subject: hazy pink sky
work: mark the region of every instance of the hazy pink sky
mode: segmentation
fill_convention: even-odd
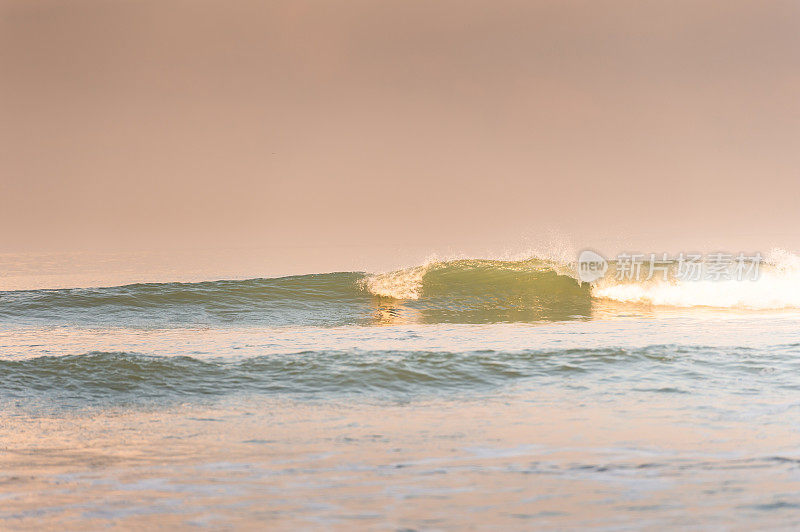
[[[486,1],[416,0],[356,1],[0,0],[0,250],[131,249],[177,246],[326,247],[334,255],[390,249],[470,250],[534,240],[546,232],[566,235],[579,246],[636,247],[644,251],[698,247],[761,249],[776,244],[800,249],[800,96],[800,3],[793,1]]]

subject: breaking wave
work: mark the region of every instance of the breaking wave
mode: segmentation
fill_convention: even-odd
[[[561,298],[577,295],[579,289],[586,289],[586,293],[591,299],[630,304],[684,308],[693,307],[728,308],[758,310],[800,308],[800,257],[784,250],[776,249],[769,253],[760,267],[758,276],[752,279],[733,280],[681,280],[672,276],[665,279],[656,275],[650,280],[619,280],[615,275],[615,265],[612,261],[609,274],[590,286],[577,280],[575,265],[532,259],[520,261],[467,260],[444,262],[431,262],[421,266],[368,276],[361,282],[371,293],[383,297],[412,300],[428,299],[444,294],[469,293],[473,295],[490,292],[500,296],[529,294],[544,298]]]
[[[361,325],[388,323],[478,323],[581,319],[591,316],[598,306],[630,305],[751,309],[800,309],[800,257],[778,249],[769,254],[756,281],[687,281],[654,279],[634,282],[617,280],[613,272],[593,284],[582,283],[576,279],[575,264],[533,258],[517,260],[465,259],[440,261],[432,260],[421,265],[384,273],[344,272],[262,279],[209,281],[198,283],[153,283],[101,288],[48,289],[0,292],[0,323],[117,325],[136,326],[210,325],[252,323],[271,326],[311,325],[318,326]]]

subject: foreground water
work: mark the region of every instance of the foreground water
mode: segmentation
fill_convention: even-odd
[[[685,306],[654,306],[652,301],[613,301],[547,263],[464,261],[373,276],[355,273],[186,284],[144,284],[119,287],[0,292],[0,527],[25,529],[157,526],[416,529],[509,528],[647,528],[669,526],[744,528],[791,528],[800,524],[800,315],[792,306],[791,275],[785,272],[730,297],[730,288],[668,288]],[[702,297],[735,302],[727,307],[693,304]],[[640,287],[644,296],[661,297],[665,287]]]

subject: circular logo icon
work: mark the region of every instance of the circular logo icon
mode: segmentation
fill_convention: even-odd
[[[608,269],[608,262],[603,256],[596,252],[591,250],[583,250],[578,256],[577,270],[578,278],[583,282],[593,282],[603,277],[606,273]]]

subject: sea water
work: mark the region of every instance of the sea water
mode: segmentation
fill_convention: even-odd
[[[100,287],[8,289],[0,293],[0,528],[221,527],[416,529],[728,527],[794,528],[800,523],[800,278],[793,254],[769,263],[758,280],[735,283],[580,283],[569,265],[539,259],[430,261],[422,265],[383,273],[351,272],[183,283],[155,282]]]

